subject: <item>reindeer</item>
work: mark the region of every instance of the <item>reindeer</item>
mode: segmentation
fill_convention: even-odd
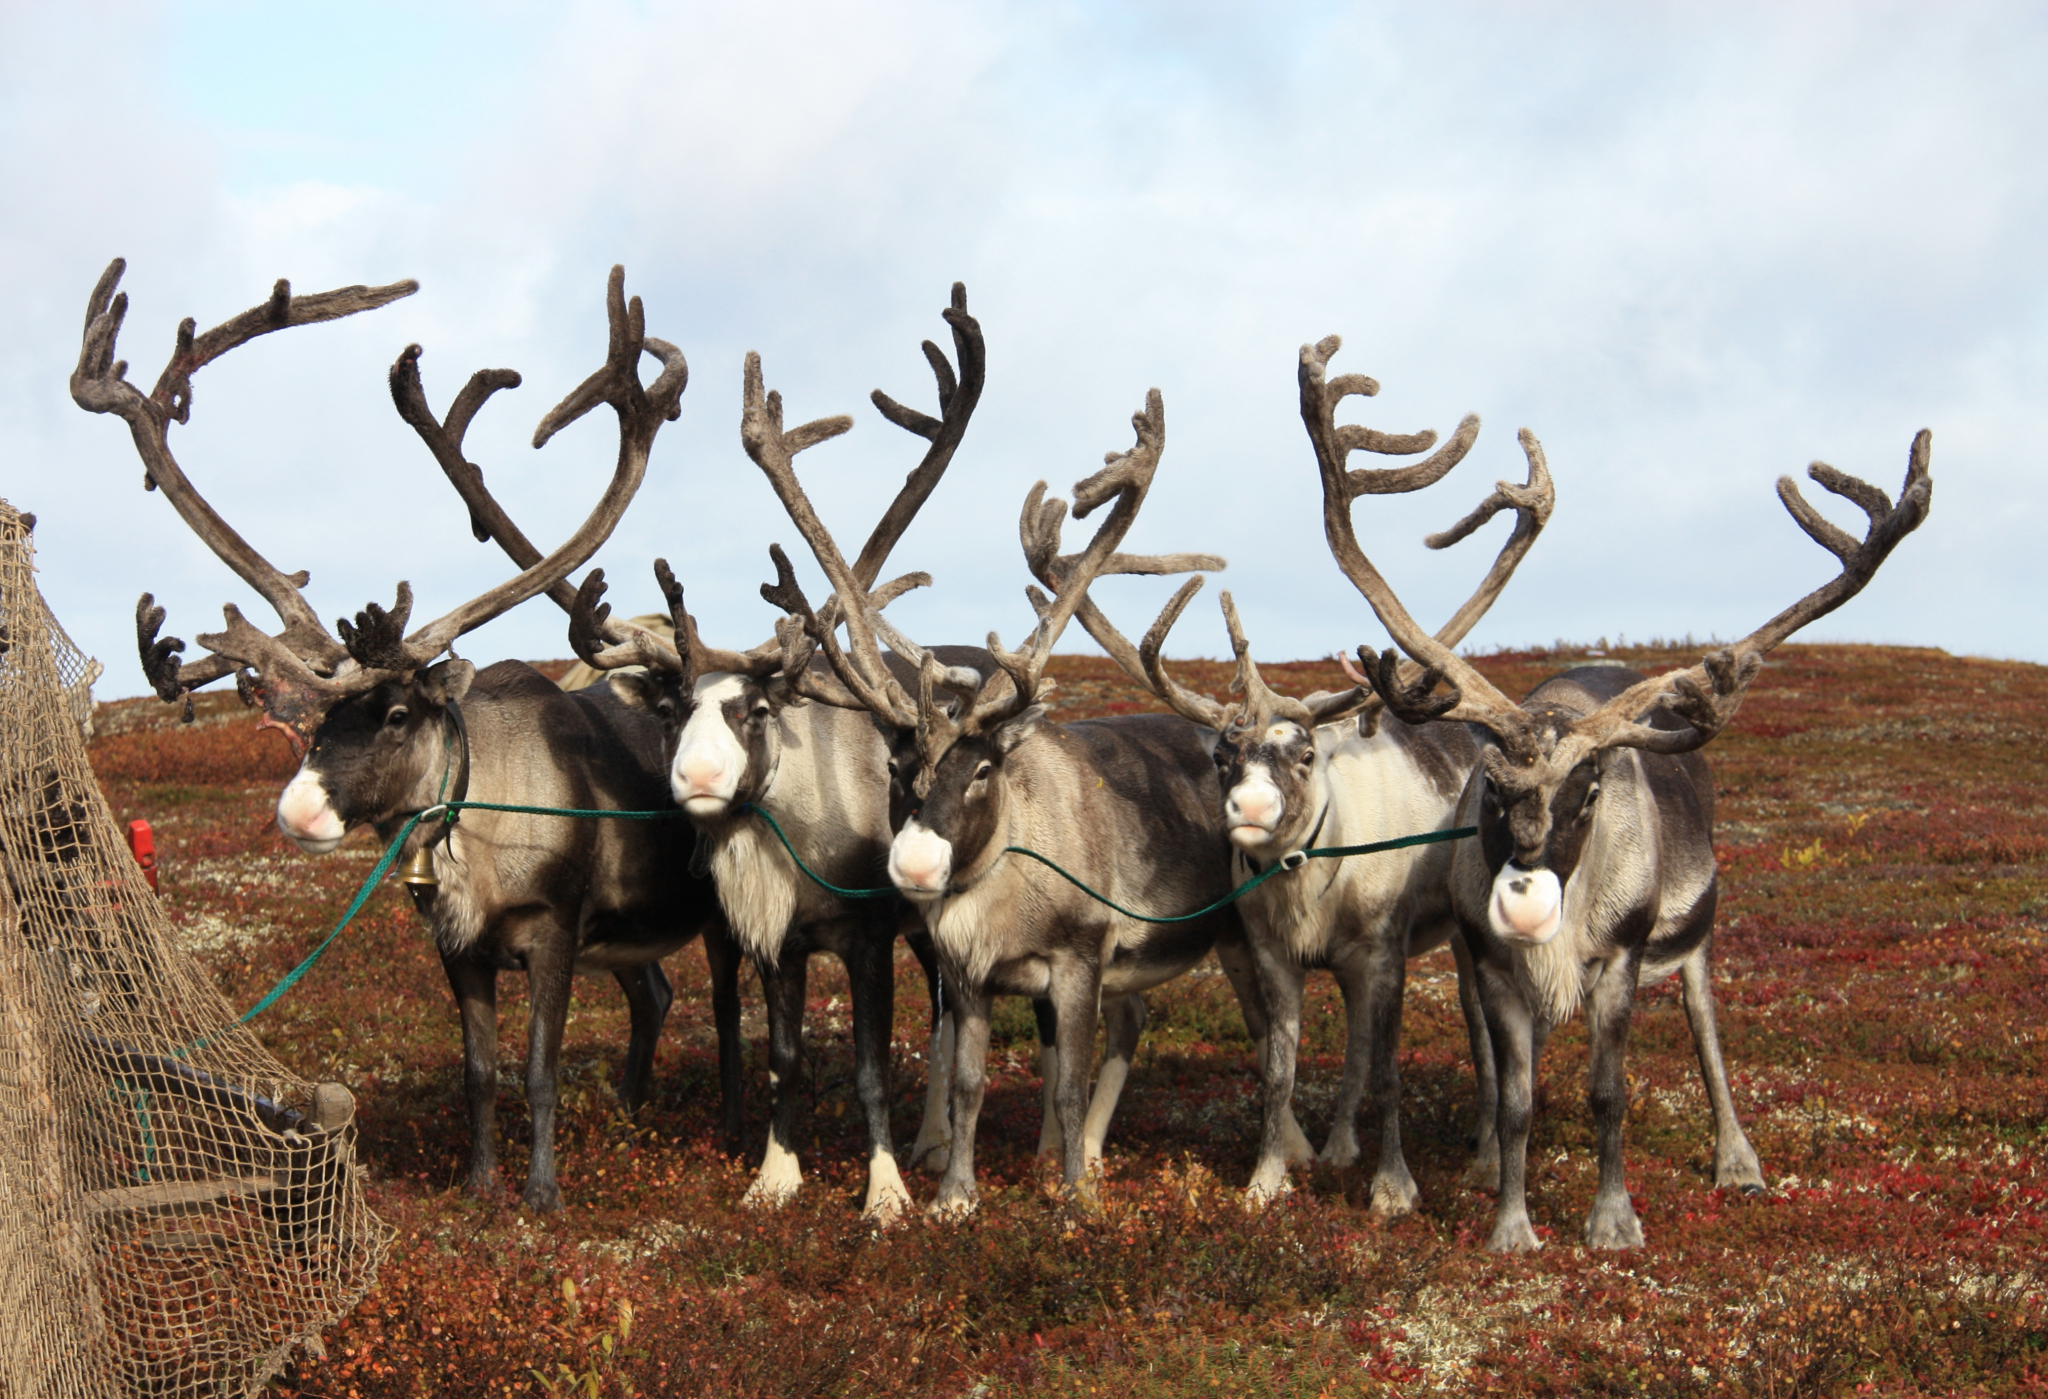
[[[72,395],[84,408],[125,418],[146,468],[145,486],[160,488],[197,535],[274,608],[284,628],[266,635],[229,603],[224,631],[198,637],[208,656],[183,663],[181,639],[157,636],[166,617],[148,593],[137,604],[138,644],[145,673],[162,699],[188,703],[191,691],[232,674],[243,697],[290,739],[303,762],[277,803],[280,830],[311,852],[326,852],[363,824],[388,841],[411,815],[456,799],[575,808],[645,808],[662,802],[659,728],[608,696],[568,697],[525,664],[507,661],[478,672],[466,659],[439,659],[459,636],[560,583],[604,542],[639,486],[660,424],[677,416],[688,367],[676,347],[646,335],[640,299],[625,300],[622,269],[612,269],[607,298],[611,340],[607,362],[540,422],[536,447],[603,402],[618,413],[621,446],[613,478],[591,514],[564,545],[505,582],[408,634],[412,591],[402,582],[391,610],[373,604],[329,634],[303,596],[308,575],[282,573],[239,536],[193,487],[168,448],[168,424],[188,418],[193,372],[257,335],[372,309],[417,290],[414,282],[296,297],[280,279],[269,301],[200,336],[184,321],[172,361],[149,396],[129,385],[113,355],[127,300],[114,292],[125,265],[116,259],[94,289]],[[557,1060],[573,971],[612,970],[627,994],[634,1024],[623,1090],[629,1105],[644,1098],[666,1003],[667,982],[646,969],[701,932],[712,949],[724,944],[718,907],[708,883],[687,875],[688,836],[679,822],[590,821],[472,811],[462,822],[421,822],[411,843],[427,849],[441,887],[427,914],[461,1013],[471,1140],[469,1189],[495,1194],[496,974],[526,968],[532,1001],[527,1087],[535,1140],[523,1201],[537,1210],[559,1206],[553,1139]],[[719,1001],[728,1121],[737,1111],[737,1002],[731,995]],[[460,396],[443,431],[458,459],[461,430],[489,391]],[[636,365],[644,352],[663,364],[653,385],[641,385]]]
[[[1093,1170],[1144,1019],[1140,992],[1188,970],[1215,945],[1240,954],[1226,960],[1255,1038],[1266,1035],[1255,994],[1243,983],[1242,928],[1227,905],[1181,921],[1147,922],[1093,898],[1012,848],[1038,851],[1125,909],[1167,919],[1218,902],[1231,888],[1219,800],[1207,753],[1216,736],[1169,714],[1052,724],[1045,715],[1045,663],[1095,577],[1104,573],[1165,574],[1221,566],[1222,560],[1197,555],[1131,556],[1116,552],[1151,484],[1164,442],[1164,407],[1155,389],[1134,419],[1137,443],[1075,489],[1076,517],[1115,501],[1093,541],[1077,556],[1056,554],[1065,501],[1046,500],[1042,481],[1027,495],[1021,528],[1028,560],[1057,584],[1057,600],[1029,589],[1039,625],[1017,654],[988,637],[999,671],[986,679],[958,674],[881,622],[783,461],[757,457],[834,587],[850,640],[841,648],[828,617],[809,608],[779,548],[777,594],[830,662],[836,684],[812,675],[806,682],[829,702],[866,707],[897,734],[898,762],[914,766],[910,807],[889,849],[888,871],[896,887],[920,909],[937,948],[959,1019],[951,1096],[953,1146],[932,1210],[945,1215],[974,1207],[974,1131],[984,1089],[990,999],[1001,992],[1051,1000],[1056,1014],[1056,1107],[1064,1184],[1083,1203],[1094,1199]],[[915,697],[881,661],[877,630],[920,669]],[[1108,1022],[1104,1068],[1092,1104],[1086,1090],[1099,1005]]]
[[[777,637],[747,653],[717,650],[704,644],[666,560],[656,560],[654,571],[673,617],[675,645],[664,645],[641,632],[624,645],[605,645],[602,570],[593,571],[581,589],[569,636],[584,663],[605,671],[619,698],[661,720],[670,792],[699,832],[729,925],[760,971],[767,1000],[770,1048],[771,1122],[766,1155],[744,1198],[748,1204],[778,1206],[797,1194],[803,1179],[794,1139],[808,960],[826,951],[842,959],[849,978],[858,1092],[869,1130],[869,1182],[864,1208],[869,1217],[893,1221],[909,1203],[890,1136],[889,1055],[893,1009],[893,947],[905,906],[897,899],[843,899],[800,870],[784,838],[819,877],[843,888],[868,888],[882,881],[891,833],[889,751],[866,713],[810,700],[808,647],[787,655]],[[957,282],[944,317],[952,329],[959,374],[930,340],[922,345],[936,377],[941,416],[933,419],[875,390],[872,401],[885,418],[930,442],[927,452],[878,522],[851,571],[866,597],[894,546],[936,486],[962,440],[986,379],[983,335]],[[742,440],[774,480],[798,451],[850,430],[853,421],[843,415],[783,433],[779,395],[764,395],[758,355],[746,360]],[[977,679],[994,665],[984,651],[939,647],[938,659]],[[944,1114],[929,1107],[914,1158],[940,1145]],[[941,1030],[934,991],[933,1083],[942,1083],[950,1051]],[[917,573],[875,592],[876,606],[929,579]],[[896,659],[900,680],[916,683],[908,663]],[[929,941],[920,936],[912,941],[929,966]]]
[[[1498,1205],[1488,1247],[1510,1253],[1540,1247],[1526,1209],[1526,1156],[1535,1063],[1551,1030],[1584,1007],[1591,1042],[1589,1094],[1598,1145],[1599,1183],[1584,1235],[1596,1249],[1638,1248],[1644,1239],[1623,1180],[1623,1126],[1629,1096],[1624,1059],[1637,986],[1677,972],[1715,1123],[1716,1187],[1762,1191],[1761,1166],[1737,1119],[1718,1040],[1709,969],[1717,880],[1712,838],[1714,784],[1699,750],[1728,724],[1771,648],[1859,593],[1898,542],[1925,519],[1930,500],[1929,433],[1915,437],[1900,500],[1820,462],[1811,465],[1811,479],[1862,507],[1871,522],[1861,543],[1815,512],[1788,477],[1777,492],[1798,525],[1842,562],[1842,573],[1743,638],[1691,667],[1648,678],[1622,667],[1576,668],[1544,682],[1515,706],[1447,645],[1421,631],[1359,546],[1349,506],[1370,475],[1343,470],[1343,450],[1319,450],[1327,537],[1334,556],[1402,650],[1425,669],[1412,684],[1399,673],[1397,653],[1360,648],[1361,677],[1408,723],[1474,724],[1488,739],[1454,819],[1479,827],[1479,840],[1462,843],[1452,863],[1452,902],[1474,970],[1498,1084],[1497,1115],[1481,1122],[1480,1169],[1498,1184]],[[1330,403],[1355,390],[1347,379],[1323,383],[1335,337],[1301,351],[1302,396]]]
[[[1458,958],[1460,998],[1481,1079],[1489,1078],[1485,1031],[1450,905],[1451,844],[1437,843],[1309,868],[1296,853],[1310,847],[1364,844],[1452,826],[1458,799],[1478,759],[1478,745],[1461,726],[1380,721],[1381,701],[1366,687],[1298,699],[1271,691],[1258,672],[1229,591],[1220,600],[1238,669],[1233,687],[1243,699],[1226,705],[1182,687],[1160,660],[1165,638],[1203,582],[1198,576],[1182,586],[1144,638],[1130,671],[1176,712],[1219,733],[1213,753],[1239,882],[1294,858],[1294,868],[1251,889],[1238,904],[1258,970],[1269,1028],[1262,1071],[1263,1131],[1247,1198],[1261,1202],[1287,1188],[1289,1112],[1299,1043],[1303,985],[1309,969],[1331,970],[1345,998],[1348,1034],[1335,1118],[1319,1161],[1348,1167],[1360,1157],[1355,1118],[1368,1087],[1380,1146],[1370,1188],[1373,1211],[1385,1218],[1411,1212],[1419,1195],[1401,1148],[1398,1046],[1406,961],[1451,941]],[[1530,468],[1524,486],[1504,483],[1459,525],[1425,540],[1430,548],[1448,548],[1504,509],[1516,513],[1516,526],[1480,586],[1436,636],[1441,646],[1456,646],[1496,599],[1549,517],[1555,497],[1540,444],[1526,430],[1519,437]],[[1319,452],[1338,440],[1409,456],[1436,445],[1434,431],[1398,437],[1333,424],[1334,399],[1303,395],[1303,415]],[[1466,456],[1476,438],[1479,419],[1469,415],[1444,447],[1425,460],[1373,483],[1375,491],[1414,491],[1437,481]],[[1351,392],[1375,393],[1376,382],[1353,375]]]

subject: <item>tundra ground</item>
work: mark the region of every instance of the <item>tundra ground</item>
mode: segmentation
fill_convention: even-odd
[[[1529,1201],[1545,1250],[1509,1260],[1483,1252],[1492,1198],[1460,1186],[1473,1096],[1447,951],[1412,966],[1403,1053],[1409,1160],[1423,1192],[1419,1214],[1383,1228],[1364,1212],[1360,1171],[1316,1171],[1275,1207],[1248,1215],[1237,1200],[1254,1158],[1257,1115],[1248,1040],[1222,976],[1197,974],[1160,991],[1109,1144],[1104,1209],[1084,1217],[1061,1206],[1032,1156],[1041,1101],[1027,1008],[1000,1011],[979,1145],[983,1205],[971,1221],[873,1230],[857,1214],[864,1174],[843,977],[821,961],[811,976],[809,1178],[797,1202],[774,1214],[740,1208],[751,1165],[717,1152],[715,1048],[701,951],[671,959],[678,991],[648,1108],[627,1120],[612,1093],[626,1039],[625,1006],[608,977],[580,980],[563,1054],[562,1213],[546,1218],[466,1196],[458,1024],[436,958],[400,891],[382,890],[324,962],[254,1028],[294,1071],[355,1089],[372,1205],[398,1232],[378,1285],[357,1311],[273,1386],[280,1395],[1086,1395],[1471,1393],[1664,1395],[2021,1394],[2048,1388],[2048,1117],[2048,763],[2037,729],[2048,710],[2048,668],[1890,647],[1784,646],[1709,757],[1720,790],[1717,991],[1737,1102],[1773,1188],[1753,1200],[1712,1190],[1710,1124],[1673,982],[1643,996],[1630,1051],[1629,1179],[1649,1246],[1631,1255],[1591,1254],[1577,1243],[1594,1184],[1582,1027],[1560,1030],[1542,1061]],[[361,835],[327,858],[301,855],[275,832],[270,807],[292,765],[281,736],[258,732],[231,697],[205,701],[192,728],[152,699],[103,706],[92,758],[118,818],[154,823],[166,908],[233,1003],[252,1003],[327,930],[377,853]],[[1312,978],[1297,1108],[1316,1139],[1325,1131],[1343,1039],[1335,984]],[[895,1070],[898,1137],[914,1132],[925,1072],[923,982],[906,953],[900,964]],[[524,981],[501,985],[506,1178],[524,1174]],[[1147,706],[1107,662],[1058,659],[1062,719]],[[1511,695],[1586,654],[1564,648],[1486,657],[1479,667]],[[749,1149],[765,1141],[762,1014],[749,977]],[[1265,667],[1270,684],[1297,692],[1341,683],[1333,663]],[[1692,662],[1696,650],[1610,650],[1643,669]],[[1225,667],[1190,663],[1183,678],[1220,694]]]

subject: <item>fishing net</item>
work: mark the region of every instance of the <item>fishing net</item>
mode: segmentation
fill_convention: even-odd
[[[29,520],[0,501],[0,1006],[0,1397],[250,1394],[366,1292],[390,1236],[366,1206],[354,1154],[353,1100],[343,1086],[300,1081],[267,1053],[177,941],[98,791],[83,744],[94,666],[57,626],[35,586]]]

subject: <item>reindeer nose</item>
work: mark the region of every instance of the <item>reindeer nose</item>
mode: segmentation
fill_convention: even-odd
[[[684,790],[678,795],[687,796],[716,792],[725,785],[726,765],[718,753],[699,750],[681,755],[677,765],[678,785]]]
[[[1284,804],[1278,792],[1270,786],[1259,784],[1255,785],[1241,785],[1233,790],[1226,801],[1227,824],[1231,826],[1251,825],[1271,829],[1276,826],[1284,808]]]
[[[912,820],[892,842],[889,860],[889,873],[893,883],[906,894],[935,894],[944,892],[949,880],[952,850],[948,841]]]

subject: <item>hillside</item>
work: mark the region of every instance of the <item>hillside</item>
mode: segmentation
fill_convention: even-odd
[[[821,961],[810,978],[814,1101],[805,1193],[778,1215],[737,1208],[751,1165],[716,1154],[714,1053],[700,952],[671,959],[678,991],[649,1109],[621,1119],[611,1089],[625,1040],[625,1008],[607,978],[582,981],[564,1049],[563,1213],[547,1220],[463,1197],[459,1033],[441,969],[401,894],[383,890],[319,968],[255,1027],[297,1072],[354,1087],[375,1208],[400,1231],[378,1290],[280,1394],[545,1393],[591,1376],[589,1393],[1000,1395],[1396,1392],[1661,1394],[2024,1393],[2048,1383],[2048,1300],[2043,1298],[2048,974],[2048,762],[2033,730],[2048,711],[2048,668],[1897,648],[1787,645],[1774,655],[1732,728],[1707,751],[1720,790],[1717,985],[1737,1102],[1774,1189],[1755,1201],[1710,1190],[1710,1122],[1673,984],[1645,993],[1631,1046],[1630,1181],[1650,1247],[1622,1258],[1575,1246],[1594,1183],[1582,1025],[1560,1030],[1543,1059],[1530,1208],[1548,1247],[1530,1260],[1483,1254],[1491,1197],[1459,1188],[1472,1090],[1448,953],[1411,967],[1404,1058],[1409,1159],[1424,1194],[1421,1214],[1382,1230],[1362,1213],[1360,1172],[1324,1171],[1263,1215],[1238,1207],[1258,1120],[1248,1042],[1224,980],[1198,974],[1161,990],[1109,1145],[1108,1209],[1083,1221],[1048,1201],[1032,1159],[1039,1092],[1028,1012],[1001,1011],[979,1152],[985,1203],[972,1223],[872,1232],[857,1218],[860,1144],[842,975]],[[232,1003],[251,1004],[325,932],[376,853],[361,835],[327,858],[304,856],[275,833],[269,808],[293,765],[280,735],[258,732],[231,696],[205,699],[194,727],[152,699],[102,705],[92,759],[117,817],[154,823],[166,905]],[[1320,1141],[1342,1051],[1342,1018],[1331,981],[1312,979],[1296,1108]],[[923,1096],[924,992],[906,953],[896,1015],[898,1132],[907,1139]],[[1062,719],[1152,707],[1107,661],[1056,660]],[[501,982],[508,1173],[523,1173],[523,980]],[[1476,662],[1516,695],[1578,654],[1517,651]],[[748,981],[751,1148],[763,1137],[759,991]],[[1342,684],[1334,663],[1267,666],[1269,684],[1294,693]],[[1190,662],[1176,673],[1219,694],[1226,667]],[[1641,668],[1691,662],[1695,654],[1616,652]]]

